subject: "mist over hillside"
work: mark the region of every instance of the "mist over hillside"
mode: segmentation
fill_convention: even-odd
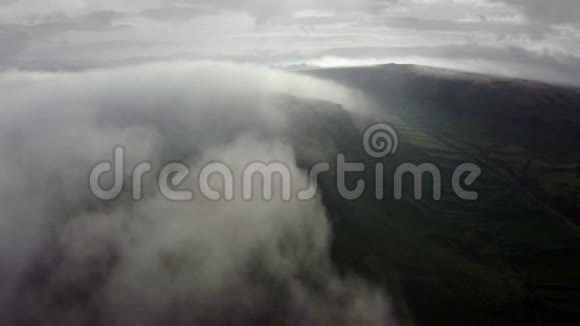
[[[379,103],[387,113],[394,113],[405,121],[460,150],[497,166],[497,171],[503,173],[520,186],[533,193],[576,223],[580,223],[578,219],[580,192],[578,185],[578,169],[580,162],[580,147],[575,143],[580,137],[580,88],[560,86],[529,80],[503,78],[436,68],[408,65],[387,65],[378,67],[311,70],[306,73],[340,82],[354,88],[363,90]]]
[[[0,322],[15,325],[192,325],[333,325],[528,324],[535,321],[564,324],[578,316],[578,180],[579,148],[574,144],[578,136],[580,93],[577,89],[417,66],[386,66],[313,70],[291,73],[245,65],[182,62],[66,73],[8,73],[1,76],[0,149],[2,223],[0,229],[0,299],[3,307]],[[282,200],[280,180],[274,179],[274,199],[261,199],[258,186],[252,199],[209,200],[194,183],[204,165],[217,161],[227,163],[238,182],[243,179],[242,170],[253,162],[281,162],[290,168],[293,183],[300,189],[315,181],[319,191],[311,200]],[[437,164],[443,176],[441,200],[434,199],[431,187],[425,187],[423,200],[414,199],[411,179],[403,179],[403,199],[393,198],[393,170],[407,162]],[[116,145],[125,148],[124,189],[115,200],[103,201],[90,192],[89,175],[98,162],[111,161]],[[370,157],[362,144],[366,128],[384,122],[396,129],[400,141],[396,153],[385,158]],[[157,184],[162,165],[180,161],[192,168],[187,179],[173,188],[192,190],[192,200],[178,201],[167,199]],[[470,189],[479,193],[477,201],[460,201],[451,188],[452,169],[466,161],[480,165],[482,174]],[[350,188],[362,179],[368,186],[357,200],[345,199],[340,192],[337,155],[369,167],[345,178]],[[151,162],[153,170],[143,177],[143,199],[133,200],[132,172],[139,162]],[[384,198],[377,200],[375,167],[384,164]],[[330,171],[313,178],[308,172],[319,162],[330,162]],[[211,185],[225,194],[225,185],[218,181]],[[107,187],[114,182],[110,174],[102,180]]]
[[[179,160],[193,169],[183,187],[195,190],[193,179],[205,163],[218,160],[230,166],[239,182],[244,166],[255,160],[284,162],[292,171],[293,185],[306,187],[309,175],[298,167],[292,136],[297,112],[327,112],[328,116],[349,114],[328,101],[301,99],[315,95],[344,102],[356,100],[357,94],[329,82],[253,67],[206,63],[153,65],[73,74],[20,74],[3,76],[2,109],[1,147],[2,188],[0,192],[2,215],[0,263],[2,312],[0,322],[15,325],[37,325],[41,323],[64,325],[180,325],[201,324],[223,325],[291,324],[314,325],[381,325],[395,323],[387,289],[376,287],[355,274],[339,274],[331,262],[330,250],[332,231],[319,196],[307,201],[263,200],[258,190],[252,200],[208,200],[197,189],[192,200],[176,202],[164,197],[155,184],[163,163]],[[125,150],[123,194],[109,202],[99,200],[90,191],[88,175],[97,163],[111,160],[114,147],[121,145]],[[155,170],[144,178],[143,200],[131,199],[132,171],[138,162],[151,162]],[[313,155],[324,155],[316,144],[311,145]],[[103,180],[108,186],[114,181],[109,177]]]
[[[284,326],[579,325],[580,313],[580,0],[0,0],[0,326]]]

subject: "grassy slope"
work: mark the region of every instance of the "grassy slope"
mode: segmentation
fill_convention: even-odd
[[[398,308],[409,311],[416,324],[528,324],[532,322],[568,322],[580,316],[580,266],[576,238],[578,232],[570,209],[556,204],[542,189],[550,188],[564,198],[567,191],[560,183],[569,183],[576,178],[575,164],[578,158],[578,149],[565,140],[580,130],[561,130],[556,125],[578,125],[577,105],[580,97],[576,91],[520,81],[497,81],[479,76],[443,76],[411,67],[388,66],[314,71],[308,72],[343,82],[367,91],[388,110],[381,118],[392,124],[399,132],[402,142],[396,155],[384,161],[388,172],[403,162],[434,162],[443,168],[445,192],[442,201],[425,200],[415,201],[408,193],[402,201],[392,200],[392,192],[386,189],[386,199],[376,200],[370,191],[357,201],[343,201],[336,191],[333,175],[325,175],[322,180],[324,200],[335,227],[334,258],[343,269],[353,269],[388,285],[403,304]],[[362,132],[346,113],[341,116],[319,113],[298,129],[297,151],[305,150],[313,139],[323,139],[348,157],[374,164],[362,151],[360,141]],[[481,198],[474,202],[459,201],[450,190],[449,177],[454,166],[466,161],[479,163],[484,171],[476,186]],[[543,130],[542,141],[534,140],[533,132]],[[364,176],[370,186],[373,178],[370,173]],[[520,165],[532,166],[522,173]],[[313,163],[306,159],[301,163],[307,166]],[[520,122],[530,116],[528,125]]]

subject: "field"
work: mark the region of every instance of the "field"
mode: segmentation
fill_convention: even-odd
[[[397,299],[399,313],[418,325],[460,323],[471,324],[571,324],[580,317],[580,275],[578,210],[580,148],[567,138],[578,136],[580,92],[556,87],[512,81],[498,89],[494,81],[468,75],[458,80],[443,79],[435,74],[418,72],[412,67],[382,67],[321,70],[308,72],[320,77],[329,78],[364,90],[373,96],[384,113],[377,112],[377,120],[388,123],[397,130],[401,140],[399,152],[382,160],[388,172],[404,162],[436,164],[442,171],[443,195],[440,201],[433,200],[427,188],[421,201],[413,198],[411,180],[404,179],[405,197],[396,201],[392,195],[392,175],[385,173],[385,199],[377,200],[371,190],[357,201],[343,201],[335,190],[334,175],[327,175],[321,180],[324,200],[334,225],[333,255],[340,268],[346,271],[354,270],[386,286]],[[369,167],[378,162],[365,155],[359,143],[363,132],[356,126],[373,123],[345,115],[330,124],[343,132],[331,138],[334,147],[352,160],[364,160]],[[450,178],[453,168],[464,162],[476,163],[484,170],[474,186],[479,193],[477,201],[461,201],[451,189]],[[361,177],[373,185],[373,174],[368,171]],[[554,124],[571,127],[565,130],[554,128]],[[308,134],[308,126],[304,124],[302,133]],[[309,147],[298,142],[297,149]],[[304,159],[303,166],[315,163]],[[329,120],[322,115],[317,121]]]

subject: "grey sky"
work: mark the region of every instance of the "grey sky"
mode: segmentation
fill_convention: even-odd
[[[0,68],[5,69],[36,69],[65,70],[117,65],[159,60],[175,60],[212,59],[248,62],[270,65],[314,64],[323,66],[388,62],[407,62],[415,58],[418,63],[461,67],[467,69],[580,84],[575,64],[580,60],[576,55],[580,49],[580,0],[290,0],[140,0],[0,0]],[[365,54],[365,49],[376,49]]]

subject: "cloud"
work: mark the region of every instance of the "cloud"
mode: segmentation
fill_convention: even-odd
[[[524,13],[533,20],[539,21],[552,24],[570,24],[578,26],[580,19],[580,2],[573,0],[555,0],[551,1],[533,0],[492,0],[498,2],[499,1],[510,4],[522,9]]]
[[[36,43],[40,43],[46,38],[63,32],[79,30],[88,31],[97,31],[102,32],[119,28],[113,25],[114,21],[120,18],[120,14],[109,11],[98,11],[83,16],[70,18],[59,15],[53,15],[45,17],[40,22],[29,24],[0,24],[0,41],[3,45],[0,51],[2,57],[0,60],[0,66],[11,66],[25,50]]]
[[[553,34],[557,32],[550,27],[540,24],[526,24],[510,22],[484,21],[460,21],[440,20],[424,19],[408,17],[402,17],[398,18],[383,19],[382,23],[390,28],[415,30],[424,32],[441,31],[453,33],[463,33],[466,35],[477,33],[493,33],[499,37],[512,36],[528,36],[534,39],[540,39],[544,38],[549,34]]]
[[[278,160],[291,167],[295,184],[304,186],[310,179],[296,165],[295,154],[283,131],[292,129],[290,117],[298,102],[303,110],[306,102],[286,101],[286,96],[313,97],[349,104],[357,103],[356,94],[340,86],[306,77],[256,67],[205,63],[175,63],[61,74],[7,72],[0,76],[2,107],[0,111],[0,247],[0,324],[115,325],[159,325],[224,324],[243,325],[289,323],[304,325],[386,325],[395,323],[387,297],[383,290],[352,275],[338,275],[329,257],[331,230],[319,197],[309,201],[260,200],[208,201],[197,192],[190,202],[172,202],[161,196],[155,186],[156,172],[145,178],[144,200],[136,202],[123,195],[115,202],[103,203],[89,194],[88,177],[91,167],[102,160],[110,160],[114,145],[124,145],[127,154],[126,177],[138,161],[149,160],[158,170],[161,163],[178,159],[189,162],[194,172],[205,162],[217,160],[229,163],[238,179],[242,167],[254,160]]]
[[[170,1],[182,4],[196,3],[195,4],[223,10],[234,10],[246,12],[254,16],[259,20],[266,20],[273,17],[280,16],[290,16],[297,12],[312,10],[341,12],[339,13],[362,11],[374,11],[388,8],[391,4],[399,2],[399,0],[283,0],[279,1],[259,0],[243,0],[239,1],[223,0],[218,0],[214,1],[210,0],[195,1],[181,0]]]
[[[445,48],[477,49],[481,47],[504,48],[506,53],[517,54],[513,49],[522,48],[523,61],[534,61],[534,78],[547,81],[571,79],[565,69],[558,68],[565,78],[554,78],[554,57],[561,63],[571,62],[578,51],[579,31],[559,24],[573,24],[576,20],[576,1],[543,2],[539,1],[499,0],[432,1],[390,0],[339,1],[321,0],[275,1],[257,0],[229,1],[150,0],[137,2],[108,0],[96,2],[54,1],[22,0],[0,7],[0,70],[19,69],[58,71],[117,66],[144,62],[180,60],[218,60],[255,63],[275,66],[304,63],[300,59],[311,59],[318,54],[338,48],[369,49],[381,47],[413,49],[431,47],[439,64],[453,63],[453,53],[444,63],[440,57]],[[507,55],[496,55],[511,60],[497,66],[522,66]],[[527,52],[534,53],[546,60],[531,60]],[[386,59],[392,55],[377,58],[368,52],[366,59]],[[478,52],[471,51],[473,61],[479,60]],[[552,71],[543,76],[539,71]],[[425,59],[427,51],[418,55]],[[409,51],[408,58],[417,57]],[[544,48],[549,55],[543,55]]]
[[[216,14],[216,11],[208,8],[200,7],[183,6],[169,5],[165,5],[157,8],[151,8],[143,10],[127,16],[142,17],[159,20],[174,20],[172,21],[188,20],[196,16]]]

